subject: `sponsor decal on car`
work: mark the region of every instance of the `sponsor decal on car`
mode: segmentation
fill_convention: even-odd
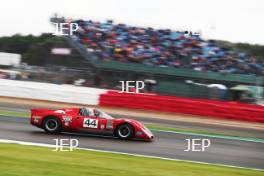
[[[136,134],[138,136],[142,135],[142,132],[141,131],[137,131]]]
[[[106,129],[108,129],[112,130],[113,128],[113,121],[111,120],[107,120],[106,125]]]
[[[69,126],[69,125],[72,121],[72,117],[63,116],[62,118],[62,122],[63,121],[65,126]]]
[[[34,121],[33,119],[34,123],[38,123],[40,118],[40,116],[33,116]]]

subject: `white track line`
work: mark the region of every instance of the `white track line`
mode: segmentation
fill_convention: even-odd
[[[77,149],[82,150],[99,152],[108,153],[118,154],[131,156],[148,158],[165,160],[174,161],[180,161],[190,163],[202,164],[207,165],[219,166],[226,167],[243,169],[247,169],[259,171],[264,171],[264,169],[250,168],[237,166],[220,164],[216,164],[203,162],[187,160],[175,159],[170,158],[162,157],[147,155],[136,154],[130,153],[120,152],[114,151],[102,150],[87,148],[77,147]],[[55,148],[56,146],[56,145],[41,143],[30,142],[13,140],[1,139],[0,138],[0,143],[4,143],[15,144],[33,146],[44,147]],[[66,146],[64,146],[67,148],[70,148]]]

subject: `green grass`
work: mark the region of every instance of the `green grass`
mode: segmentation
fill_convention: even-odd
[[[10,111],[6,111],[0,110],[0,115],[5,116],[21,117],[30,117],[30,114],[28,113],[18,112]]]
[[[79,150],[76,150],[72,152],[52,152],[51,148],[26,146],[15,144],[0,144],[0,176],[77,176],[144,176],[264,176],[264,171],[259,171],[247,169],[232,168],[228,167],[209,165],[199,164],[177,161],[172,161],[132,156],[99,152]]]
[[[170,127],[166,127],[157,125],[147,124],[146,127],[147,127],[154,130],[158,130],[171,131],[176,132],[191,133],[201,134],[212,135],[221,135],[217,133],[216,133],[198,130],[190,130],[178,129]]]

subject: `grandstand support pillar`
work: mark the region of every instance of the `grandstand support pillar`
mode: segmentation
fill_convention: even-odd
[[[257,93],[257,104],[263,104],[262,99],[263,101],[263,91],[262,93],[263,87],[262,76],[261,75],[257,75],[256,77],[256,81]]]

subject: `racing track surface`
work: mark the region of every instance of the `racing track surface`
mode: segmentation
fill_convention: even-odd
[[[79,140],[79,147],[103,150],[114,151],[137,154],[147,155],[170,158],[177,159],[190,160],[210,163],[214,163],[237,166],[264,169],[264,143],[250,142],[213,138],[209,138],[211,141],[211,147],[203,152],[186,152],[183,150],[187,148],[187,141],[184,139],[195,138],[199,138],[199,136],[194,136],[171,133],[163,132],[153,132],[156,138],[154,142],[130,141],[125,141],[108,137],[97,137],[90,135],[64,134],[52,135],[46,134],[42,130],[30,125],[29,120],[25,118],[9,117],[0,116],[0,139],[18,140],[20,141],[35,142],[51,144],[55,144],[54,138],[63,138],[67,139],[72,138]]]
[[[109,114],[114,117],[119,118],[131,118],[137,120],[146,124],[154,124],[154,125],[170,127],[178,129],[190,130],[199,131],[204,131],[214,133],[224,134],[228,135],[232,134],[234,136],[248,137],[259,138],[264,138],[264,130],[256,129],[241,128],[240,126],[224,126],[213,124],[208,124],[193,122],[187,122],[179,121],[176,119],[172,120],[160,119],[141,117],[131,115],[131,116],[119,114]],[[50,107],[32,105],[14,104],[10,103],[6,103],[0,102],[0,110],[15,112],[30,113],[30,109],[33,108],[48,108]]]

